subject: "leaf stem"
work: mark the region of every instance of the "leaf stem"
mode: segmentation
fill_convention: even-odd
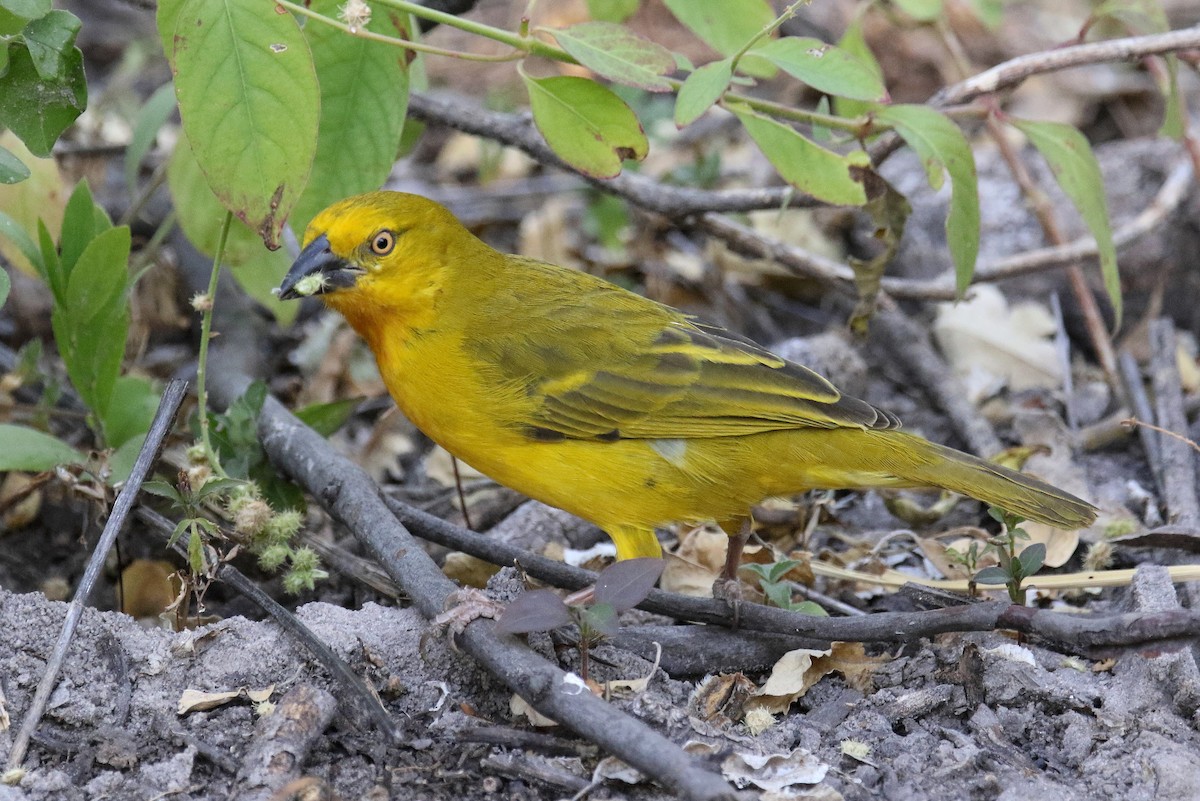
[[[206,382],[208,349],[212,333],[212,321],[218,282],[222,260],[233,218],[232,212],[227,211],[220,229],[207,291],[207,302],[203,307],[201,322],[201,332],[197,370],[197,382],[198,416],[201,444],[213,474],[221,478],[228,477],[220,464],[218,455],[212,447],[209,430],[208,401]]]

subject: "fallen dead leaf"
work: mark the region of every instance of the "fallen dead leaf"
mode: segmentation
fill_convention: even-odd
[[[821,782],[830,768],[810,752],[802,748],[798,748],[788,753],[758,754],[736,751],[721,762],[722,774],[739,788],[754,786],[762,790],[779,792],[794,785],[813,785]]]

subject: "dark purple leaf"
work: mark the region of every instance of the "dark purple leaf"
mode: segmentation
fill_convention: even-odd
[[[665,562],[658,558],[638,558],[615,563],[602,571],[599,576],[595,588],[595,601],[609,604],[618,612],[624,611],[633,607],[644,600],[657,581],[665,566]]]

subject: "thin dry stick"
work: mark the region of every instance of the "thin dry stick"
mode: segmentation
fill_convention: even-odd
[[[1174,438],[1183,442],[1193,449],[1200,453],[1200,444],[1189,438],[1178,433],[1138,419],[1135,417],[1128,417],[1120,421],[1121,425],[1128,428],[1143,427],[1151,430],[1160,434]]]
[[[118,496],[73,598],[68,607],[60,634],[29,708],[13,743],[7,763],[7,771],[18,769],[25,757],[30,740],[43,714],[57,679],[73,636],[108,555],[121,529],[171,427],[185,395],[187,383],[179,379],[168,383],[149,431],[129,477]]]

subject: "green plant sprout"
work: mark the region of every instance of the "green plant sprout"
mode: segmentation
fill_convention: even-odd
[[[975,584],[1006,585],[1012,603],[1022,605],[1026,604],[1026,590],[1023,586],[1024,581],[1038,572],[1044,563],[1046,555],[1045,543],[1035,543],[1018,551],[1018,543],[1023,540],[1030,540],[1030,535],[1021,526],[1025,518],[994,506],[987,511],[991,517],[1002,524],[1004,530],[998,535],[990,539],[983,553],[994,552],[1001,564],[985,568],[976,573],[972,580]]]

